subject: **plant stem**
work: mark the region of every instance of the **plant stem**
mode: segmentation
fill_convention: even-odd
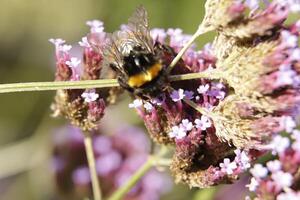
[[[117,87],[120,85],[116,79],[101,79],[99,80],[95,80],[73,81],[68,81],[46,82],[40,82],[20,83],[0,84],[0,93],[25,92],[30,91],[46,91],[64,89],[83,89],[102,88],[113,87]],[[202,78],[215,79],[220,77],[218,72],[215,69],[210,71],[205,71],[197,73],[191,73],[187,74],[177,75],[170,76],[170,81],[175,81],[188,80]]]
[[[46,82],[37,82],[23,83],[19,83],[1,84],[0,87],[0,93],[20,92],[33,91],[47,91],[51,90],[68,89],[79,89],[98,88],[111,87],[115,87],[119,86],[119,85],[116,79],[102,79],[100,80],[95,80],[73,81],[68,81]]]
[[[167,70],[168,73],[170,73],[177,63],[188,49],[199,36],[205,32],[200,25],[199,27],[195,33],[193,34],[191,38],[184,46],[179,52],[176,56],[172,61]]]
[[[92,184],[92,188],[93,192],[94,200],[100,200],[102,199],[101,194],[101,190],[99,180],[97,175],[95,161],[93,149],[92,142],[91,134],[89,133],[85,133],[84,136],[85,136],[84,139],[85,148],[88,162],[90,173]]]
[[[108,200],[121,200],[125,194],[126,195],[129,192],[131,188],[135,186],[135,185],[151,168],[157,164],[159,164],[159,159],[167,152],[166,147],[162,147],[161,151],[156,155],[149,156],[148,160],[140,167],[138,171],[135,172],[128,181],[113,194]]]
[[[178,75],[173,75],[169,78],[171,82],[176,81],[190,80],[195,79],[203,78],[212,79],[220,79],[222,78],[221,73],[220,73],[216,70],[206,70],[208,71],[204,71],[195,73],[182,74]]]

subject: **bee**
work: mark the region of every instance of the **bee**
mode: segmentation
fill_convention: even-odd
[[[129,18],[128,23],[122,30],[115,32],[109,36],[109,41],[104,50],[104,58],[106,62],[116,73],[119,85],[134,95],[144,99],[149,99],[158,95],[167,90],[169,82],[166,69],[175,56],[174,51],[169,47],[158,42],[154,42],[150,35],[148,24],[147,13],[144,7],[140,6],[136,10],[132,17]]]

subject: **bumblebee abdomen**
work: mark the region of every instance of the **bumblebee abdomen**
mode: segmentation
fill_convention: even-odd
[[[160,73],[163,67],[161,63],[157,63],[155,64],[147,67],[146,70],[142,71],[139,72],[139,73],[129,76],[128,81],[128,85],[133,88],[140,87],[156,78]]]

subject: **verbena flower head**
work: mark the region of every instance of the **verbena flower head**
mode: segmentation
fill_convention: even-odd
[[[96,160],[96,168],[98,176],[101,181],[102,191],[105,197],[110,194],[126,182],[132,175],[147,159],[150,149],[150,143],[144,132],[137,127],[120,127],[110,136],[105,135],[101,130],[96,132],[98,134],[93,136],[93,143]],[[52,164],[58,189],[65,195],[72,196],[72,199],[81,199],[84,197],[91,196],[91,181],[85,151],[82,132],[79,128],[68,126],[57,130],[54,137],[53,159]],[[126,196],[125,200],[159,200],[161,195],[167,192],[171,189],[172,185],[170,178],[165,174],[154,169],[151,169]]]
[[[79,44],[82,48],[83,52],[82,58],[72,57],[70,50],[71,50],[71,46],[65,44],[65,41],[61,39],[50,39],[49,41],[55,45],[56,53],[56,71],[55,80],[58,81],[97,80],[103,77],[110,78],[114,77],[113,73],[106,70],[106,72],[102,74],[103,62],[103,55],[101,51],[97,51],[91,47],[91,42],[96,41],[98,46],[100,45],[104,46],[106,42],[106,33],[104,32],[103,23],[99,21],[95,20],[86,23],[91,27],[91,33],[87,36],[82,38]],[[51,106],[54,112],[54,116],[62,115],[69,119],[73,125],[75,125],[86,131],[96,129],[100,120],[103,116],[106,105],[116,102],[116,94],[120,91],[114,87],[110,89],[102,90],[59,90],[55,98],[55,103]],[[87,37],[93,38],[89,41],[88,41]]]

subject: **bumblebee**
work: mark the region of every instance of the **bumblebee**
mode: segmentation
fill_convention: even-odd
[[[123,30],[115,32],[109,36],[109,41],[104,50],[104,58],[110,67],[116,72],[118,81],[121,87],[122,87],[134,95],[144,99],[149,99],[158,95],[167,89],[169,83],[166,69],[175,55],[174,51],[168,46],[153,41],[150,35],[146,10],[142,6],[137,8],[135,12],[131,18],[129,18],[128,23]]]

